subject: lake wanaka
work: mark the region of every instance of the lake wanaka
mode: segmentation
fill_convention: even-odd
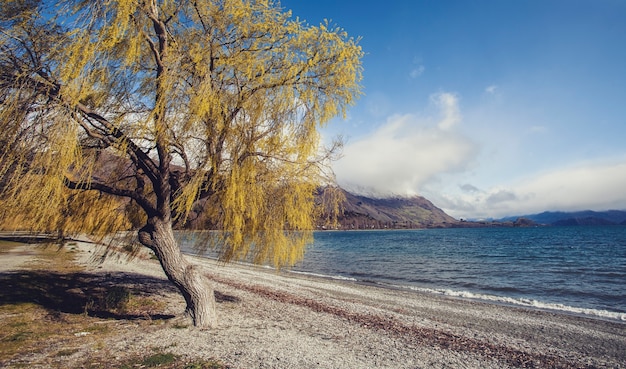
[[[615,320],[626,321],[626,226],[607,226],[603,227],[551,227],[451,229],[347,231],[331,231],[315,232],[315,242],[309,246],[303,260],[289,271],[295,273],[302,273],[375,284],[385,287],[406,289],[439,294],[583,314]],[[188,242],[182,239],[184,252],[195,254]]]

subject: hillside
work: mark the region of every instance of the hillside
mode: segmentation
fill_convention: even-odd
[[[568,212],[545,212],[537,214],[509,217],[503,219],[500,221],[511,221],[519,218],[523,218],[531,220],[538,224],[549,225],[614,225],[619,224],[626,225],[626,211],[615,210],[601,211],[588,211]]]
[[[450,227],[458,225],[458,221],[439,209],[428,200],[420,196],[408,197],[394,197],[378,199],[352,194],[344,190],[345,200],[341,206],[343,212],[338,218],[338,229],[395,229],[418,228],[437,228]],[[327,228],[331,225],[319,224],[319,228]]]
[[[476,222],[457,220],[447,214],[425,198],[419,196],[405,197],[374,198],[353,194],[342,189],[345,199],[341,207],[343,212],[338,218],[338,227],[320,222],[317,228],[360,229],[403,229],[426,228],[447,228],[456,227],[465,228],[488,227],[527,227],[540,225],[561,226],[620,225],[626,225],[626,211],[612,210],[599,212],[595,211],[563,212],[545,212],[537,214],[509,217],[498,220]]]

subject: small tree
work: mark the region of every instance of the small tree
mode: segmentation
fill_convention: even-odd
[[[60,2],[52,8],[47,2],[1,0],[0,65],[0,187],[3,204],[1,218],[17,220],[35,231],[61,227],[58,218],[62,214],[64,232],[109,233],[129,225],[119,217],[129,209],[139,209],[144,224],[138,231],[138,241],[154,251],[170,281],[179,289],[187,302],[187,312],[196,326],[213,326],[216,322],[213,293],[207,279],[183,257],[174,237],[173,225],[185,223],[193,208],[203,203],[211,222],[223,230],[220,254],[223,261],[246,258],[279,266],[292,264],[301,258],[314,226],[314,190],[327,180],[325,163],[332,151],[320,150],[318,127],[344,111],[359,93],[361,47],[343,31],[325,24],[314,27],[292,19],[272,0],[198,0],[194,1],[140,0],[80,0]]]

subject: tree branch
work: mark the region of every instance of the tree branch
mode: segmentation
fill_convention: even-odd
[[[158,168],[152,159],[119,129],[112,124],[105,118],[98,114],[82,103],[79,103],[75,106],[78,112],[88,118],[93,119],[103,126],[108,132],[108,136],[115,138],[115,141],[126,144],[126,152],[136,164],[140,167],[155,186],[159,183],[159,172]],[[93,137],[105,141],[106,137]],[[82,123],[81,125],[84,129],[86,128]]]
[[[156,210],[147,198],[135,191],[114,187],[98,182],[93,181],[89,183],[72,181],[66,177],[64,179],[64,183],[67,188],[74,190],[96,190],[104,193],[121,197],[126,197],[133,200],[147,212],[148,216],[156,214]]]

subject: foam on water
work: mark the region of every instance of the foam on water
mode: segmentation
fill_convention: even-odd
[[[337,280],[369,283],[463,298],[563,312],[626,322],[626,226],[606,227],[552,227],[518,228],[442,229],[423,230],[315,232],[315,242],[307,249],[304,259],[290,271],[295,273]],[[214,251],[201,253],[192,249],[193,234],[187,238],[181,237],[183,251],[205,257],[216,256]]]
[[[338,275],[327,275],[316,273],[293,270],[288,271],[293,274],[297,274],[309,276],[318,277],[336,280],[353,281],[358,281],[357,279],[349,277],[346,277]]]
[[[355,278],[359,281],[419,290],[451,296],[592,316],[626,322],[626,286],[623,282],[626,277],[626,227],[558,227],[459,229],[316,233],[314,243],[297,269],[304,272],[326,275],[338,275]]]
[[[611,311],[587,308],[568,306],[563,304],[542,302],[537,300],[524,298],[514,298],[510,297],[475,293],[468,291],[459,291],[448,289],[434,289],[410,286],[388,285],[390,288],[404,289],[425,293],[442,295],[486,302],[498,303],[528,307],[533,308],[591,316],[612,320],[626,322],[626,313],[615,312]],[[333,276],[317,273],[289,270],[290,273],[334,280],[360,282],[355,278],[338,275]]]
[[[585,315],[626,322],[626,313],[614,312],[610,311],[569,306],[562,304],[548,303],[532,299],[520,298],[516,298],[501,296],[474,293],[467,291],[458,291],[447,289],[433,289],[409,286],[393,286],[399,288],[408,289],[419,292],[444,295],[454,297],[491,302],[522,306],[540,309],[564,312]]]
[[[575,307],[562,304],[544,302],[532,299],[501,296],[476,293],[468,291],[459,291],[448,289],[434,289],[410,286],[388,285],[390,288],[406,289],[418,292],[425,293],[442,295],[486,302],[497,303],[521,306],[545,310],[578,314],[597,317],[605,319],[621,321],[626,323],[626,313],[595,309]],[[331,276],[318,273],[307,272],[291,270],[290,273],[316,277],[335,280],[358,282],[359,280],[355,278],[336,275]]]
[[[399,285],[390,285],[375,283],[381,286],[385,286],[398,289],[406,289],[423,293],[434,294],[493,303],[513,305],[552,311],[570,313],[626,322],[626,313],[614,312],[612,311],[568,306],[563,304],[542,302],[537,300],[524,298],[515,298],[503,296],[475,293],[468,291],[459,291],[448,289],[434,289],[411,286]],[[316,277],[335,280],[346,281],[359,282],[359,279],[337,275],[326,275],[317,273],[289,270],[290,273]]]

